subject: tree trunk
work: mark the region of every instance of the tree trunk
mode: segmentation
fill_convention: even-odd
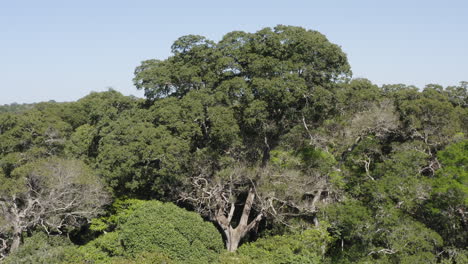
[[[10,253],[11,253],[17,250],[19,247],[21,240],[21,233],[19,232],[15,232],[13,236],[12,243],[10,249]]]
[[[19,248],[21,241],[22,228],[21,227],[21,219],[20,212],[16,203],[16,197],[14,194],[12,201],[13,207],[11,211],[14,217],[12,220],[13,222],[13,232],[12,243],[10,249],[10,253],[15,251]],[[29,199],[28,201],[28,207],[30,206]]]
[[[270,159],[270,148],[266,146],[265,148],[264,146],[262,160],[262,165],[260,166],[265,167],[266,167]]]
[[[229,236],[229,238],[226,243],[227,250],[231,252],[235,252],[237,249],[241,240],[245,234],[241,234],[240,230],[232,229],[234,228],[229,228],[228,232],[230,233]]]
[[[231,227],[231,223],[232,217],[234,213],[234,204],[231,205],[231,209],[229,213],[228,217],[226,217],[222,208],[219,209],[216,218],[217,223],[220,225],[224,232],[226,237],[226,247],[228,251],[232,252],[236,251],[242,238],[246,236],[254,227],[256,227],[261,220],[263,216],[262,212],[253,220],[248,224],[248,220],[255,196],[253,189],[251,188],[246,199],[241,218],[236,228]]]

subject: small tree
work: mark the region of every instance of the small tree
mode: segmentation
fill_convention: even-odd
[[[41,160],[27,164],[14,170],[9,177],[0,175],[0,223],[0,238],[4,241],[2,249],[3,253],[15,251],[20,245],[22,232],[41,226],[47,233],[54,232],[61,233],[68,227],[75,227],[81,225],[101,212],[101,207],[109,201],[103,185],[96,175],[82,162],[77,160],[65,160],[57,158],[46,160]]]

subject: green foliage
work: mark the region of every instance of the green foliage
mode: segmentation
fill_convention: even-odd
[[[20,192],[25,191],[26,178],[19,174],[12,172],[17,168],[13,168],[19,164],[16,164],[19,155],[7,155],[2,161],[4,171],[0,171],[0,182],[2,183],[0,186],[0,195],[5,196],[11,196],[15,194]]]
[[[0,115],[0,149],[2,156],[10,153],[19,152],[23,153],[22,161],[53,155],[57,155],[62,153],[65,141],[71,131],[70,125],[66,123],[58,117],[33,109],[32,110],[17,114],[4,114]]]
[[[245,244],[238,249],[237,255],[241,260],[247,257],[249,258],[250,263],[314,263],[321,263],[321,261],[328,245],[332,240],[332,239],[326,230],[326,224],[320,228],[316,229],[309,229],[297,234],[284,235],[258,239],[257,241]],[[228,255],[224,258],[234,260],[234,256]],[[230,263],[237,263],[233,261]]]
[[[76,254],[79,258],[79,262],[104,263],[113,263],[116,259],[123,258],[125,253],[124,249],[121,244],[119,238],[119,234],[116,232],[111,232],[100,236],[94,240],[83,246],[79,248]]]
[[[28,163],[13,170],[10,176],[0,175],[0,181],[4,183],[0,189],[0,237],[3,245],[2,250],[8,249],[12,252],[16,251],[21,241],[21,236],[26,232],[31,232],[37,229],[42,229],[48,233],[55,233],[66,234],[83,225],[89,220],[102,212],[102,208],[108,201],[108,195],[98,177],[83,162],[76,160],[66,160],[54,157],[49,159],[43,159]]]
[[[326,208],[325,213],[326,220],[333,226],[330,229],[336,237],[350,242],[353,241],[357,243],[364,240],[367,235],[367,229],[370,222],[372,222],[372,218],[371,211],[360,202],[355,200],[349,200],[339,204],[331,205]]]
[[[406,99],[398,102],[400,114],[405,128],[409,134],[419,138],[432,145],[439,146],[448,143],[455,134],[461,131],[460,122],[455,109],[446,96],[441,92],[434,89],[425,89],[422,94],[418,94],[416,98]]]
[[[428,198],[430,191],[430,186],[422,180],[420,173],[422,169],[427,162],[428,154],[415,150],[402,150],[395,153],[382,163],[377,165],[376,174],[379,177],[377,182],[367,182],[368,188],[370,189],[376,204],[394,203],[400,208],[409,212]]]
[[[231,32],[225,35],[221,41],[215,43],[201,36],[190,35],[179,38],[172,47],[173,56],[163,61],[155,60],[146,61],[136,68],[134,82],[138,89],[142,89],[149,100],[155,100],[155,106],[165,101],[171,103],[175,101],[164,97],[181,97],[181,110],[185,108],[184,101],[191,101],[193,112],[183,112],[184,115],[197,115],[197,118],[183,119],[185,124],[193,125],[193,120],[198,120],[201,130],[196,129],[191,131],[200,133],[202,137],[197,139],[196,147],[207,147],[206,139],[210,139],[211,147],[227,149],[241,138],[247,151],[244,159],[255,162],[261,158],[265,163],[269,158],[269,150],[274,148],[280,136],[297,123],[296,114],[308,105],[309,98],[319,100],[314,94],[315,86],[321,86],[331,96],[329,91],[335,82],[344,79],[350,75],[350,69],[346,56],[337,45],[330,43],[321,33],[297,27],[279,25],[274,28],[265,28],[255,33]],[[203,94],[206,99],[200,103],[197,94]],[[176,116],[181,113],[177,106],[173,106]],[[205,100],[217,100],[208,104]],[[164,120],[175,116],[166,115]],[[179,127],[180,120],[173,122]],[[265,139],[268,147],[264,145]]]
[[[105,126],[109,122],[116,119],[119,115],[132,108],[136,106],[140,102],[135,98],[124,96],[120,93],[114,90],[110,89],[109,91],[100,93],[94,92],[83,98],[77,101],[77,111],[82,112],[82,116],[84,116],[87,123],[91,125]]]
[[[106,231],[114,231],[117,227],[125,222],[134,212],[137,208],[142,206],[146,201],[135,199],[116,199],[108,209],[109,215],[98,218],[94,218],[91,222],[90,229],[93,231],[101,232]]]
[[[83,259],[100,263],[113,263],[115,258],[136,259],[147,253],[151,254],[148,258],[165,259],[166,257],[176,262],[187,263],[210,263],[216,260],[218,255],[222,252],[224,247],[219,233],[211,223],[205,221],[198,215],[180,208],[172,204],[155,201],[148,201],[131,200],[117,202],[113,207],[116,211],[115,215],[94,223],[93,229],[102,230],[114,227],[114,231],[106,233],[82,247],[80,250],[83,254]]]
[[[34,104],[24,104],[12,103],[10,104],[0,105],[0,113],[14,112],[19,113],[17,112],[22,112],[30,109],[34,107]]]
[[[297,150],[297,154],[301,159],[306,168],[316,168],[323,172],[326,172],[337,163],[333,155],[323,150],[316,148],[309,147],[305,147]]]
[[[468,133],[467,82],[445,88],[432,83],[422,89],[402,84],[377,86],[366,79],[350,79],[351,70],[344,52],[319,32],[298,27],[279,25],[252,33],[238,31],[228,32],[218,43],[197,35],[180,36],[171,47],[172,56],[164,60],[146,60],[136,68],[134,82],[137,88],[144,91],[146,100],[125,96],[114,90],[91,94],[75,102],[0,106],[0,254],[8,254],[14,237],[18,243],[24,236],[24,244],[6,259],[6,263],[318,263],[465,263],[467,243],[468,181],[467,167]],[[213,220],[225,221],[233,205],[232,224],[238,224],[248,189],[255,192],[250,221],[255,213],[263,217],[256,236],[250,234],[243,236],[243,244],[237,253],[224,253],[219,230],[194,213],[156,201],[129,200],[128,197],[183,202],[187,208],[197,210]],[[49,231],[80,236],[99,236],[82,247],[74,247],[67,239],[33,232],[38,226],[47,227]],[[115,201],[102,217],[93,219],[90,226],[73,230],[101,211],[98,207],[107,202],[106,188],[112,190]],[[55,210],[79,201],[78,210]]]
[[[75,129],[74,133],[70,137],[70,138],[67,142],[65,149],[66,154],[72,157],[85,159],[91,156],[91,147],[93,143],[93,140],[96,134],[95,128],[87,124],[85,124]]]
[[[468,194],[468,140],[463,140],[463,141],[451,144],[437,154],[439,160],[442,164],[442,168],[437,171],[438,177],[435,187],[434,192],[447,192],[451,188],[456,188],[461,189],[464,193]],[[468,206],[468,198],[467,196],[464,202],[465,206]]]
[[[297,168],[301,166],[302,162],[301,158],[296,155],[293,155],[295,154],[290,152],[279,150],[280,149],[276,149],[271,151],[271,164],[282,168],[292,169]]]
[[[128,253],[134,255],[141,251],[158,252],[164,253],[176,260],[182,260],[194,263],[206,263],[212,261],[216,258],[216,254],[222,251],[224,247],[219,234],[215,228],[211,223],[203,221],[199,215],[177,208],[174,204],[162,204],[158,202],[149,202],[137,209],[134,213],[121,228],[120,237]]]
[[[249,77],[252,81],[252,91],[263,100],[273,103],[279,100],[294,102],[302,95],[301,89],[305,88],[304,80],[314,84],[319,84],[337,79],[350,73],[350,68],[347,62],[346,56],[337,45],[331,43],[319,32],[307,30],[297,27],[279,25],[273,29],[265,28],[255,33],[233,32],[227,33],[219,43],[215,43],[202,36],[189,35],[182,37],[175,41],[172,47],[173,56],[164,61],[154,60],[145,61],[135,71],[134,83],[138,89],[143,89],[147,98],[154,99],[173,94],[181,97],[192,90],[197,90],[203,87],[213,89],[218,84],[236,77]],[[292,88],[287,94],[284,88],[288,85]],[[274,78],[281,75],[286,78]],[[270,79],[266,76],[275,76]]]
[[[333,262],[342,263],[352,262],[375,263],[412,263],[411,261],[415,261],[414,263],[430,263],[435,261],[437,249],[442,246],[443,242],[442,238],[434,231],[428,228],[423,224],[405,215],[399,210],[392,207],[379,208],[375,211],[371,211],[362,204],[356,201],[349,201],[342,204],[338,204],[331,207],[327,208],[327,219],[332,221],[332,233],[336,238],[336,242],[329,252],[330,257]]]
[[[343,113],[349,114],[358,112],[363,111],[368,109],[374,104],[380,100],[382,92],[376,85],[372,84],[369,80],[365,79],[353,79],[351,82],[343,84],[340,86],[337,92],[337,98],[339,110]]]
[[[239,140],[239,127],[235,118],[233,109],[215,101],[215,97],[206,89],[200,89],[202,90],[192,91],[181,99],[171,98],[167,98],[157,101],[150,109],[153,115],[155,124],[166,127],[173,135],[186,140],[191,140],[192,148],[197,147],[210,147],[223,150],[228,149],[233,145],[237,144]]]
[[[446,244],[452,246],[462,248],[467,246],[466,238],[468,234],[466,227],[466,213],[468,210],[468,175],[467,171],[468,163],[468,141],[464,140],[447,146],[444,150],[439,152],[437,156],[442,166],[436,173],[435,177],[429,181],[432,185],[431,198],[425,203],[425,209],[421,214],[421,218],[430,226],[439,232],[443,237]]]
[[[61,236],[48,236],[44,233],[40,232],[36,232],[30,237],[24,238],[24,243],[20,249],[7,257],[2,263],[7,264],[33,263],[42,264],[54,264],[65,263],[70,253],[75,250],[75,246],[67,239]]]
[[[181,174],[185,157],[188,153],[189,147],[188,142],[172,136],[170,132],[163,126],[155,127],[150,123],[126,118],[121,118],[112,123],[101,131],[104,135],[100,141],[99,153],[96,160],[99,168],[105,178],[116,193],[121,193],[132,194],[142,197],[151,197],[156,195],[160,196],[170,191],[168,188],[177,184],[177,176]]]
[[[422,262],[424,260],[434,262],[435,258],[435,248],[442,246],[443,240],[436,232],[427,228],[426,226],[407,217],[401,217],[399,223],[388,226],[389,233],[384,233],[379,239],[383,243],[382,247],[376,247],[373,252],[377,252],[376,254],[383,255],[379,251],[385,248],[393,251],[395,255],[394,257],[406,263],[412,263],[408,260],[416,261],[414,260],[419,258],[418,262]]]

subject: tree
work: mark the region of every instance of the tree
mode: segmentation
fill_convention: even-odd
[[[402,98],[396,100],[397,109],[400,114],[403,126],[403,130],[407,137],[420,139],[425,142],[432,152],[451,142],[456,133],[463,132],[460,125],[461,117],[457,112],[455,107],[451,104],[446,94],[439,90],[429,87],[420,93],[405,91],[397,92],[397,96]]]
[[[451,144],[441,151],[437,152],[437,158],[440,163],[441,168],[436,171],[434,177],[428,181],[432,188],[430,196],[419,213],[419,217],[422,221],[435,230],[444,238],[445,245],[449,247],[462,248],[467,248],[467,243],[466,238],[468,234],[467,227],[468,223],[468,141],[466,139]]]
[[[255,218],[251,221],[251,212],[253,208],[256,196],[253,186],[249,188],[250,182],[248,184],[250,173],[245,167],[236,167],[232,169],[229,168],[219,172],[215,178],[211,178],[209,174],[201,173],[191,179],[191,185],[187,190],[181,194],[182,200],[195,206],[197,211],[209,217],[219,225],[223,233],[226,243],[226,248],[230,251],[235,251],[238,247],[241,240],[251,231],[258,226],[263,217],[263,212],[258,212]],[[244,197],[245,192],[246,194],[242,209],[235,205],[240,196]],[[207,171],[202,169],[201,171]],[[241,210],[241,213],[237,212]]]
[[[23,159],[24,161],[56,155],[60,155],[62,153],[65,141],[71,131],[70,125],[66,123],[58,117],[45,112],[40,111],[36,109],[17,114],[12,114],[8,113],[0,115],[0,158],[15,153],[23,153]],[[20,165],[19,161],[16,165]]]
[[[302,127],[307,112],[303,110],[311,104],[314,93],[331,90],[337,83],[346,80],[351,74],[346,56],[338,46],[329,42],[326,37],[318,32],[297,27],[279,25],[274,28],[265,28],[255,33],[229,32],[217,43],[200,36],[192,35],[180,37],[172,47],[173,55],[165,60],[151,60],[143,62],[135,71],[134,83],[138,89],[144,90],[148,100],[154,102],[157,124],[163,125],[176,136],[190,136],[192,157],[189,163],[185,190],[182,195],[183,200],[195,206],[197,210],[209,216],[223,228],[229,250],[235,250],[243,237],[256,227],[264,215],[263,201],[267,198],[260,195],[258,185],[266,174],[261,172],[270,162],[270,152],[278,146],[281,137],[299,123]],[[170,109],[182,118],[169,122],[172,113],[165,112]],[[252,220],[250,214],[254,211],[256,215]]]
[[[337,88],[336,94],[337,100],[337,112],[342,115],[345,114],[347,115],[368,110],[374,106],[379,104],[382,99],[382,90],[377,86],[370,81],[366,79],[361,78],[357,78],[350,81],[351,82],[340,84]]]
[[[269,158],[269,151],[275,147],[281,135],[288,131],[293,124],[301,121],[300,112],[318,87],[330,88],[336,82],[350,75],[350,71],[346,56],[337,45],[331,43],[319,32],[296,27],[279,25],[273,29],[265,28],[255,33],[233,32],[226,34],[220,42],[214,43],[200,36],[184,36],[177,40],[173,46],[173,56],[163,61],[146,61],[136,69],[134,81],[138,89],[142,89],[150,100],[166,96],[182,97],[194,90],[205,90],[221,99],[220,103],[233,107],[245,144],[251,148],[252,158],[256,160],[260,158],[266,163]]]
[[[189,141],[173,136],[165,126],[155,126],[151,123],[141,119],[133,112],[129,115],[124,114],[115,121],[109,123],[107,127],[102,128],[102,137],[99,142],[98,154],[96,158],[96,165],[104,178],[118,195],[124,194],[147,198],[170,198],[184,175],[184,164],[189,151]]]
[[[368,250],[369,242],[372,231],[368,228],[373,224],[372,212],[359,201],[351,199],[347,199],[340,203],[336,203],[325,208],[325,213],[321,216],[330,223],[329,231],[331,236],[335,238],[328,253],[331,257],[332,261],[338,262],[337,260],[341,258],[347,258],[350,262],[355,262],[364,255],[365,255]]]
[[[271,164],[264,167],[258,166],[253,168],[245,165],[228,165],[211,176],[211,172],[207,171],[205,165],[193,170],[196,176],[192,177],[191,188],[186,192],[182,193],[182,199],[194,205],[196,210],[203,214],[208,216],[220,226],[224,234],[227,249],[234,252],[246,236],[252,231],[257,229],[261,220],[267,218],[275,222],[286,224],[292,217],[310,219],[317,225],[316,215],[320,207],[320,203],[328,203],[336,200],[339,195],[339,172],[335,169],[336,161],[331,155],[319,149],[309,148],[304,148],[294,153],[278,150],[273,151]]]
[[[455,106],[465,107],[465,109],[468,105],[468,82],[464,81],[462,81],[459,86],[450,86],[445,89],[449,98],[450,102]]]
[[[100,180],[83,162],[75,160],[65,160],[57,158],[39,160],[25,165],[14,170],[10,176],[0,174],[0,180],[2,184],[0,188],[0,208],[1,212],[0,225],[1,236],[10,240],[8,244],[4,244],[3,250],[16,251],[20,245],[22,233],[38,227],[42,228],[48,233],[58,233],[67,232],[67,228],[77,227],[83,224],[101,212],[102,206],[108,202],[108,197]]]
[[[82,119],[84,117],[86,123],[99,128],[105,125],[112,120],[114,120],[122,113],[137,106],[140,101],[136,98],[122,95],[122,94],[110,88],[107,92],[93,92],[77,101],[76,104],[77,111],[81,112]],[[79,125],[84,125],[83,123]]]

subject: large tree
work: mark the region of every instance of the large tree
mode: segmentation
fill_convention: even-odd
[[[269,156],[269,151],[277,145],[280,136],[301,120],[301,111],[309,105],[314,93],[322,89],[330,90],[336,82],[348,78],[351,73],[346,56],[338,46],[329,42],[326,37],[318,32],[297,27],[279,25],[273,29],[265,28],[255,33],[238,32],[238,31],[227,33],[217,44],[203,37],[191,35],[179,38],[172,47],[173,55],[165,60],[146,60],[136,69],[134,81],[137,88],[144,90],[148,99],[152,100],[168,96],[183,97],[191,90],[204,90],[215,97],[218,104],[231,108],[235,113],[238,124],[242,129],[243,142],[250,147],[250,153],[254,159],[260,158],[267,163]]]
[[[249,33],[237,31],[228,33],[217,43],[196,35],[182,36],[172,46],[173,55],[165,60],[146,60],[136,69],[134,81],[137,88],[144,90],[148,100],[155,101],[155,125],[162,125],[178,137],[190,136],[193,156],[187,165],[189,178],[182,199],[191,203],[201,212],[210,215],[224,231],[229,250],[235,250],[241,241],[260,221],[269,211],[278,213],[274,205],[315,212],[315,203],[327,189],[326,183],[330,169],[321,172],[297,168],[285,170],[268,166],[272,150],[279,146],[280,138],[298,125],[304,130],[317,121],[321,108],[313,106],[319,93],[330,93],[338,83],[350,77],[351,73],[346,56],[338,46],[329,42],[326,37],[318,32],[297,27],[279,25],[273,29],[265,28],[255,33]],[[269,186],[269,180],[278,180],[284,183],[285,178],[295,182],[293,186],[300,186],[311,201],[309,207],[299,204],[303,194],[290,195],[278,190],[279,186]],[[172,112],[167,115],[167,109],[175,110],[179,119],[169,122]],[[286,177],[274,177],[271,173],[284,175]],[[256,216],[249,216],[255,210]],[[187,133],[186,128],[190,128],[191,133]],[[310,179],[318,179],[313,184]]]

